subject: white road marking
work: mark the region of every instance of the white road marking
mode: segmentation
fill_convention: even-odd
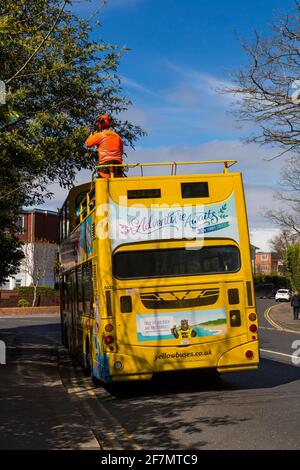
[[[277,330],[275,328],[267,327],[259,326],[259,329],[272,330]]]
[[[288,354],[274,351],[270,350],[262,349],[260,349],[261,352],[265,352],[273,354],[275,354],[288,357],[291,358],[294,356]]]

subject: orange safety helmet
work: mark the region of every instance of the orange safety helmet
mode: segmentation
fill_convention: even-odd
[[[101,128],[110,127],[111,125],[111,121],[108,115],[104,114],[103,115],[99,115],[96,119],[96,124]]]

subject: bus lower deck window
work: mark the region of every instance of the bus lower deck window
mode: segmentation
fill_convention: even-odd
[[[225,245],[223,246],[207,246],[197,250],[186,250],[185,248],[131,251],[127,251],[117,252],[113,257],[113,272],[115,277],[121,279],[134,279],[139,278],[162,277],[182,276],[214,274],[224,274],[237,272],[240,268],[240,253],[238,248],[233,245]]]

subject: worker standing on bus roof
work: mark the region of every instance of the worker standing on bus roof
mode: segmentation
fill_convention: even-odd
[[[103,178],[110,178],[112,170],[115,177],[119,177],[123,176],[122,167],[114,167],[115,164],[122,164],[123,160],[122,158],[123,154],[123,142],[121,138],[117,133],[110,129],[111,125],[111,119],[105,114],[96,117],[96,123],[98,128],[97,132],[91,134],[86,140],[85,144],[88,148],[97,147],[100,165],[105,163],[108,165],[99,169],[99,176]]]

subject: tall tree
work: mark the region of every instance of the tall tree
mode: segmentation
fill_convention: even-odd
[[[295,243],[297,239],[300,240],[300,155],[295,155],[288,160],[282,172],[281,179],[278,186],[282,188],[276,192],[275,197],[279,203],[279,209],[270,210],[266,212],[267,217],[277,224],[282,228],[282,231],[288,233],[291,242]]]
[[[251,44],[242,42],[243,48],[249,59],[248,63],[245,68],[232,74],[233,85],[225,88],[222,92],[234,94],[236,101],[235,114],[238,120],[254,122],[257,130],[246,141],[274,147],[274,158],[285,155],[289,159],[281,180],[280,185],[284,190],[276,195],[279,202],[290,205],[290,211],[283,209],[268,212],[268,216],[281,226],[296,233],[300,233],[299,211],[300,207],[300,188],[299,184],[300,166],[300,16],[300,4],[296,1],[292,11],[275,19],[268,37],[261,37],[256,31],[254,40]]]
[[[281,270],[286,273],[286,256],[288,248],[299,240],[298,236],[290,231],[282,229],[279,234],[274,236],[273,238],[269,240],[269,244],[272,252],[275,253],[278,260],[281,264],[283,269]]]
[[[242,46],[249,59],[249,63],[243,69],[232,74],[233,85],[228,87],[224,91],[234,94],[237,99],[237,118],[244,121],[249,121],[256,124],[258,131],[249,137],[249,141],[264,144],[269,144],[279,146],[282,154],[290,151],[300,153],[300,79],[299,75],[300,61],[300,5],[295,1],[295,6],[291,14],[281,16],[274,21],[270,36],[266,38],[260,36],[255,31],[255,40],[251,44],[242,42]]]
[[[290,279],[293,289],[299,292],[300,292],[300,242],[290,246],[287,251],[286,262],[286,264]]]
[[[45,285],[48,280],[48,285],[52,287],[54,283],[54,274],[57,257],[58,246],[45,240],[38,240],[37,242],[24,244],[23,249],[25,257],[22,263],[21,262],[22,271],[28,275],[31,281],[33,288],[33,297],[32,306],[36,306],[37,296],[37,289],[41,284]]]
[[[101,25],[80,18],[73,13],[70,0],[5,0],[0,6],[0,42],[1,80],[5,83],[6,93],[5,104],[0,105],[0,242],[2,249],[8,236],[8,228],[13,221],[13,215],[21,205],[34,204],[44,199],[48,182],[59,181],[64,187],[72,185],[76,172],[83,168],[92,168],[95,163],[94,157],[86,153],[83,144],[96,115],[104,111],[114,117],[114,127],[122,136],[126,144],[132,146],[137,138],[144,134],[143,130],[127,121],[121,121],[117,116],[132,104],[122,93],[120,79],[117,73],[123,49],[105,42],[101,35]],[[11,264],[0,264],[0,280],[11,272],[16,261],[11,250]],[[6,222],[2,223],[1,214],[5,215]]]

